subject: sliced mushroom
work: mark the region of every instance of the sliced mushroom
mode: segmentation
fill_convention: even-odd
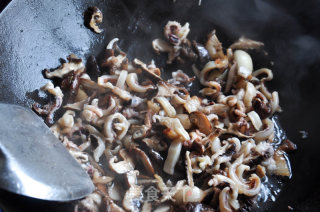
[[[146,64],[139,60],[135,58],[133,61],[134,64],[139,68],[146,74],[150,77],[151,80],[158,81],[163,79],[160,76],[160,70],[158,68],[154,69],[152,69],[148,68]]]
[[[48,78],[54,78],[52,77],[62,78],[67,74],[73,71],[75,71],[79,70],[80,73],[84,71],[84,64],[83,64],[81,59],[79,59],[74,55],[69,55],[67,58],[68,62],[67,63],[63,63],[60,67],[50,72],[47,68],[45,71],[45,76]]]
[[[190,114],[190,119],[191,123],[195,124],[199,129],[200,131],[201,132],[207,135],[209,135],[213,130],[210,122],[205,114],[199,111],[195,111]]]
[[[120,157],[125,161],[126,161],[130,164],[131,164],[132,167],[135,167],[135,162],[133,156],[128,153],[126,149],[121,149],[119,152]],[[128,147],[130,148],[126,147],[127,148],[130,150],[136,146],[134,146],[130,147],[132,146]]]
[[[194,49],[198,56],[198,61],[199,59],[200,64],[204,64],[207,63],[210,59],[209,54],[205,47],[204,46],[200,44],[195,41],[193,41],[192,44]]]
[[[149,174],[153,176],[155,173],[155,171],[151,162],[151,161],[144,151],[143,151],[139,148],[138,147],[134,147],[132,150],[132,151],[136,156],[137,160],[138,158],[142,163],[145,169]]]
[[[270,116],[272,111],[272,109],[269,103],[263,100],[262,94],[257,93],[256,97],[253,98],[252,102],[252,106],[254,110],[258,113],[262,120]]]
[[[281,150],[287,153],[289,153],[297,150],[297,145],[293,143],[293,142],[288,139],[284,139],[279,147],[279,150]]]
[[[274,154],[273,158],[275,162],[275,168],[270,172],[273,174],[283,176],[290,177],[291,175],[291,171],[284,154],[285,153],[280,150],[277,150]]]
[[[103,60],[101,65],[102,69],[107,68],[108,68],[109,72],[109,74],[114,75],[117,71],[122,70],[127,70],[128,68],[128,60],[125,53],[118,49],[117,49],[118,47],[115,43],[113,46],[113,49],[106,49],[106,58]],[[119,53],[116,57],[114,53],[114,52],[119,50]],[[111,40],[110,44],[112,42]]]
[[[116,162],[118,161],[116,160],[118,160],[116,156],[112,157],[109,161],[109,165],[112,170],[118,174],[124,174],[128,172],[133,170],[134,168],[130,162],[125,160],[123,161]]]
[[[84,13],[84,22],[85,26],[86,26],[91,29],[95,32],[97,33],[101,33],[102,31],[97,25],[97,23],[101,23],[103,18],[103,15],[101,11],[96,7],[89,7]]]
[[[152,43],[153,48],[157,53],[162,52],[168,53],[168,55],[167,64],[171,64],[176,58],[177,57],[179,56],[180,52],[179,53],[179,48],[175,48],[166,41],[159,39],[154,39]]]
[[[72,71],[70,72],[64,76],[60,86],[62,90],[67,91],[68,100],[66,101],[70,102],[74,101],[74,99],[77,95],[78,90],[80,85],[80,75],[81,75],[83,70],[81,69],[82,70]]]

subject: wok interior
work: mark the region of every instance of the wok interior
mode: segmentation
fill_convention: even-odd
[[[151,44],[152,40],[162,34],[162,28],[168,20],[177,20],[183,23],[189,21],[191,29],[190,39],[205,40],[206,38],[196,36],[208,34],[207,30],[216,29],[219,37],[224,46],[228,46],[242,35],[265,43],[265,49],[268,53],[267,58],[262,52],[254,56],[255,67],[267,66],[274,71],[274,79],[270,87],[280,92],[280,103],[284,111],[280,115],[280,121],[288,136],[291,140],[298,144],[298,152],[290,156],[293,172],[293,177],[284,187],[277,201],[270,207],[270,211],[285,211],[289,205],[296,209],[306,211],[314,209],[319,205],[319,173],[316,162],[319,158],[317,149],[316,130],[316,120],[320,117],[316,110],[318,103],[317,93],[320,89],[317,80],[319,76],[319,67],[320,45],[318,37],[320,32],[316,27],[320,20],[316,19],[320,6],[312,1],[305,3],[301,1],[283,1],[279,4],[274,1],[249,1],[245,3],[238,1],[215,1],[203,0],[202,5],[197,7],[197,1],[189,0],[177,0],[175,4],[170,1],[159,1],[155,2],[143,1],[134,2],[130,1],[93,1],[88,3],[68,1],[60,6],[61,2],[50,2],[42,0],[43,4],[27,1],[22,4],[15,4],[9,5],[14,9],[5,11],[6,17],[2,14],[0,22],[4,30],[0,36],[1,52],[5,52],[0,58],[1,71],[0,84],[3,93],[0,97],[1,101],[20,104],[27,106],[36,98],[37,93],[33,91],[44,84],[40,73],[43,68],[58,66],[58,58],[74,53],[83,58],[91,54],[98,55],[105,46],[108,40],[114,37],[119,37],[121,41],[119,45],[132,57],[140,58],[145,61],[150,61],[153,57],[159,67],[163,67],[165,63],[165,58],[152,53]],[[104,20],[101,26],[105,31],[103,35],[97,35],[83,27],[82,14],[87,7],[93,5],[98,6],[104,14]],[[23,15],[34,17],[33,11],[43,19],[53,19],[56,15],[60,20],[50,26],[46,22],[35,24],[37,28],[28,21],[37,19],[29,19],[13,14],[14,10],[21,11]],[[30,207],[48,207],[52,210],[57,210],[57,204],[21,198],[22,202]],[[4,36],[19,31],[22,22],[30,28],[18,34],[11,36]],[[299,130],[306,130],[309,134],[307,140],[302,140]],[[14,37],[20,40],[26,39],[31,41],[17,44]],[[9,203],[15,197],[4,193]],[[40,10],[47,7],[55,7],[55,12],[47,8],[45,12]],[[9,23],[10,13],[15,22]],[[28,51],[23,49],[41,48],[34,51]],[[173,70],[175,67],[168,67],[164,70]],[[62,24],[61,29],[52,29]],[[70,205],[58,204],[58,206],[67,207]],[[54,46],[58,46],[58,50],[51,50]],[[31,86],[24,85],[26,79]],[[25,6],[31,10],[20,9]],[[6,53],[12,55],[5,59]],[[67,29],[75,30],[70,33]],[[36,30],[40,27],[45,30]],[[33,35],[40,40],[31,37]],[[273,67],[270,62],[274,63]]]

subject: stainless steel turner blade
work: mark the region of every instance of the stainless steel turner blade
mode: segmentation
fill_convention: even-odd
[[[44,123],[42,119],[29,109],[20,106],[0,103],[0,188],[12,192],[26,196],[47,200],[58,201],[66,201],[78,199],[90,194],[95,187],[87,174],[70,154],[67,150]]]

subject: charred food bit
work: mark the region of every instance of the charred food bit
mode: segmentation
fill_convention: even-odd
[[[89,7],[84,13],[84,22],[85,26],[89,28],[95,32],[97,33],[101,33],[102,31],[97,25],[97,23],[101,23],[103,19],[103,15],[101,11],[96,7]]]

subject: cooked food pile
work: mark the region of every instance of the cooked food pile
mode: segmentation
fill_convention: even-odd
[[[180,69],[172,73],[172,79],[164,80],[154,61],[148,64],[138,59],[129,60],[124,52],[117,46],[117,37],[110,41],[105,50],[103,59],[97,62],[96,57],[90,57],[86,65],[74,55],[70,55],[60,67],[52,71],[46,70],[44,75],[50,79],[54,79],[55,85],[51,82],[41,88],[54,96],[54,100],[45,106],[34,104],[34,110],[42,115],[46,115],[46,122],[50,125],[53,132],[88,173],[96,186],[96,191],[75,205],[75,211],[219,211],[224,212],[239,211],[250,211],[261,189],[262,178],[271,174],[290,177],[291,173],[287,161],[285,152],[295,150],[295,145],[287,139],[278,147],[273,141],[275,129],[271,116],[280,110],[278,92],[269,92],[264,83],[273,79],[273,72],[267,68],[254,69],[252,58],[245,50],[262,47],[262,43],[242,38],[227,49],[223,48],[214,31],[209,34],[206,43],[202,44],[187,38],[190,29],[188,22],[183,26],[174,21],[169,21],[164,29],[164,38],[154,40],[151,45],[159,53],[168,53],[168,63],[191,63],[195,76],[189,76]],[[198,80],[203,87],[196,96],[190,93],[193,80]],[[55,123],[53,115],[56,110],[65,112]]]

